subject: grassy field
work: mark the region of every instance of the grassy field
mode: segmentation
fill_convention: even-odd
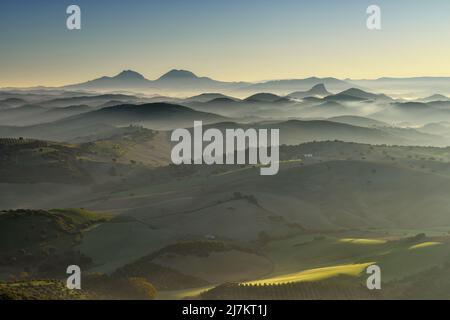
[[[426,248],[432,246],[440,245],[443,243],[439,242],[434,242],[428,241],[430,242],[425,242],[414,245],[409,248],[409,249],[414,250],[412,249],[417,249]]]
[[[260,284],[261,285],[268,284],[268,285],[292,283],[304,281],[317,281],[339,276],[341,275],[345,275],[357,277],[360,276],[369,265],[374,264],[374,262],[366,262],[368,263],[352,264],[342,265],[311,269],[302,271],[295,273],[283,275],[278,276],[259,280],[246,282],[245,284],[256,285]]]
[[[268,275],[239,283],[247,285],[278,285],[301,282],[319,282],[330,279],[338,279],[344,275],[347,279],[345,283],[364,283],[368,276],[365,271],[369,265],[374,264],[381,266],[383,286],[392,289],[390,285],[394,280],[407,279],[432,269],[441,267],[449,263],[450,237],[406,237],[382,233],[370,232],[365,233],[373,237],[361,238],[362,231],[352,232],[323,234],[306,234],[279,240],[270,241],[263,247],[262,252],[273,264],[273,269]],[[210,287],[201,287],[192,289],[160,292],[160,299],[178,299],[193,296],[210,289]],[[214,268],[210,266],[207,273],[214,274]],[[219,282],[214,284],[220,286]]]
[[[448,214],[450,185],[447,149],[377,146],[335,142],[311,143],[299,146],[281,146],[281,165],[279,174],[270,178],[259,176],[259,167],[239,166],[153,166],[152,161],[158,161],[149,151],[145,159],[137,159],[140,148],[157,142],[153,136],[143,137],[144,145],[130,144],[130,149],[123,153],[127,137],[83,147],[54,146],[32,147],[32,153],[24,152],[22,156],[37,165],[59,163],[64,169],[68,165],[93,178],[96,182],[81,194],[75,191],[68,195],[67,205],[61,207],[77,207],[90,209],[47,209],[60,206],[45,206],[45,212],[13,216],[0,214],[0,230],[5,240],[0,242],[0,252],[6,262],[0,270],[1,277],[7,277],[13,271],[20,275],[33,260],[43,270],[50,270],[53,264],[60,274],[65,272],[63,266],[74,258],[88,260],[85,270],[110,274],[160,250],[187,241],[214,239],[252,250],[231,250],[227,252],[166,252],[150,261],[165,270],[157,271],[171,278],[171,285],[177,284],[180,274],[198,278],[197,288],[166,286],[160,292],[161,298],[193,296],[208,288],[230,282],[254,284],[296,282],[316,282],[346,276],[352,281],[364,279],[364,269],[370,262],[381,266],[383,285],[417,275],[450,262],[450,219]],[[1,190],[18,198],[16,205],[27,204],[28,190],[4,184]],[[34,189],[41,189],[43,198],[51,191],[37,184]],[[7,160],[14,164],[15,154],[12,150]],[[116,169],[115,175],[109,174],[112,167]],[[38,178],[46,179],[48,171]],[[302,158],[305,153],[314,157]],[[120,153],[110,153],[110,148]]]
[[[359,241],[349,241],[348,232],[341,237],[335,234],[326,236],[322,235],[314,235],[294,237],[287,239],[270,242],[264,249],[266,256],[273,261],[277,261],[272,276],[281,276],[298,272],[304,270],[340,265],[360,263],[371,261],[381,266],[383,270],[383,280],[388,280],[400,278],[446,263],[449,259],[447,252],[450,248],[450,237],[439,237],[439,242],[430,239],[416,240],[409,238],[397,237],[393,239],[391,235],[385,235],[387,239],[380,238],[364,239],[358,238]]]
[[[376,245],[383,244],[387,242],[386,240],[376,239],[359,239],[348,238],[344,239],[340,239],[339,241],[345,243],[355,244],[360,245]]]

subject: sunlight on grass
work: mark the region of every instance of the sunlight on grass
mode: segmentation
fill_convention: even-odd
[[[374,264],[374,262],[368,262],[370,263],[352,264],[342,265],[320,268],[311,269],[302,271],[297,273],[282,275],[271,278],[264,279],[255,281],[246,282],[246,284],[279,284],[295,282],[308,281],[316,281],[338,276],[341,275],[358,276],[370,265]]]
[[[346,238],[344,239],[340,239],[339,242],[356,244],[365,245],[373,245],[384,244],[388,241],[380,239],[358,239],[350,238]]]
[[[439,242],[426,242],[422,243],[409,247],[409,250],[411,250],[423,248],[433,246],[440,245],[443,243]]]

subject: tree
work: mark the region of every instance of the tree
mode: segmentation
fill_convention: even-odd
[[[128,279],[131,288],[134,292],[137,298],[151,299],[155,299],[157,295],[157,291],[154,286],[150,283],[144,278],[136,277],[132,277]]]

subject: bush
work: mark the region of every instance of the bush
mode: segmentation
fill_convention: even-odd
[[[155,299],[157,295],[157,291],[154,286],[150,283],[144,278],[136,277],[131,277],[133,278],[128,278],[131,294],[130,296],[135,296],[137,300],[138,299]]]

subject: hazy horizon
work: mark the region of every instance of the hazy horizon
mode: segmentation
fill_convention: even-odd
[[[9,89],[13,88],[22,89],[27,89],[35,87],[52,88],[58,88],[98,79],[104,77],[114,77],[125,71],[131,71],[139,73],[146,79],[152,81],[156,80],[167,73],[174,70],[179,71],[188,71],[194,73],[198,77],[204,77],[211,78],[212,80],[228,82],[246,82],[254,84],[267,82],[268,81],[293,80],[302,80],[312,78],[320,78],[318,79],[333,78],[345,81],[367,81],[378,80],[383,78],[394,79],[423,78],[450,78],[450,74],[441,76],[420,75],[410,76],[388,76],[380,75],[379,77],[369,78],[353,78],[345,77],[323,76],[320,77],[313,74],[308,76],[302,76],[287,78],[270,78],[251,81],[247,81],[239,79],[224,80],[220,78],[213,78],[206,74],[198,74],[193,70],[189,70],[185,68],[174,68],[160,74],[152,77],[133,69],[127,68],[108,74],[99,72],[96,76],[75,82],[62,83],[58,85],[43,85],[38,83],[33,85],[25,86],[8,86],[10,85],[0,86],[0,89]]]

